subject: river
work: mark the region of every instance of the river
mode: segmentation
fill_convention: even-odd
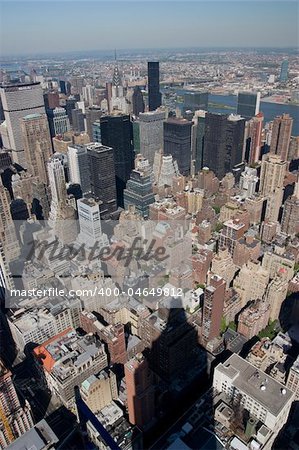
[[[295,105],[281,104],[266,102],[261,101],[260,110],[264,115],[266,123],[272,120],[277,116],[286,113],[290,115],[294,120],[292,131],[293,136],[299,136],[299,106]],[[209,94],[209,102],[212,103],[226,106],[228,108],[209,106],[208,110],[211,112],[226,113],[235,113],[237,105],[237,96],[231,95],[215,95]]]

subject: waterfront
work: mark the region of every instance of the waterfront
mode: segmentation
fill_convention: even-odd
[[[299,136],[299,106],[295,105],[282,104],[266,102],[261,101],[260,109],[263,113],[265,117],[265,122],[268,122],[274,119],[275,117],[284,113],[288,113],[294,119],[293,126],[292,135]],[[237,106],[237,96],[231,95],[215,95],[209,94],[209,106],[208,110],[211,112],[226,113],[235,113]],[[217,104],[217,106],[212,105],[210,104]]]

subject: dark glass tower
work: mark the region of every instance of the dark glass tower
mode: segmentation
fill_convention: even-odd
[[[159,82],[159,62],[148,62],[148,99],[149,111],[153,111],[157,109],[161,104],[161,96]]]
[[[184,111],[191,110],[193,113],[197,110],[207,110],[208,108],[208,99],[209,95],[208,92],[203,92],[189,91],[184,94]]]
[[[192,122],[185,119],[169,118],[164,123],[164,155],[172,155],[177,162],[179,170],[182,175],[187,175],[190,173],[191,161],[191,132]]]
[[[87,145],[87,153],[89,161],[91,190],[93,195],[101,201],[100,209],[102,217],[104,217],[117,210],[116,197],[116,187],[114,163],[114,153],[111,147],[104,146],[98,143],[93,143]]]
[[[207,167],[213,171],[220,180],[225,176],[225,174],[232,171],[234,167],[242,162],[243,145],[245,125],[245,119],[240,118],[240,116],[231,115],[229,116],[221,114],[207,113],[205,119],[205,132],[203,158],[203,167]]]
[[[153,191],[151,178],[149,169],[149,165],[143,169],[141,168],[137,168],[132,171],[131,176],[127,183],[126,189],[124,191],[124,204],[126,210],[131,205],[135,206],[136,212],[145,218],[149,216],[149,205],[155,202],[155,199]]]
[[[132,98],[133,113],[135,116],[139,116],[139,114],[144,112],[145,107],[141,90],[140,90],[139,86],[136,86],[133,93]]]
[[[237,107],[237,113],[247,120],[249,120],[253,117],[259,113],[260,101],[260,94],[258,91],[257,93],[251,92],[239,92],[238,94]]]
[[[101,117],[100,121],[101,131],[101,140],[102,144],[113,148],[114,154],[114,161],[116,181],[117,197],[117,202],[118,206],[122,207],[124,206],[123,193],[132,170],[134,166],[133,135],[132,124],[130,120],[130,116],[120,114],[118,115],[113,115]]]

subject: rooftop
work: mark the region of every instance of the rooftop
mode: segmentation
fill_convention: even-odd
[[[258,369],[250,363],[234,353],[227,361],[218,365],[216,369],[231,379],[233,386],[253,399],[263,406],[271,413],[276,416],[277,416],[284,407],[287,402],[291,400],[294,395],[292,392],[283,385],[268,375]]]

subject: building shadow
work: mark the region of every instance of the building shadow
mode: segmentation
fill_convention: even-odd
[[[147,347],[142,354],[137,355],[127,363],[125,368],[129,416],[129,420],[137,425],[143,432],[143,439],[144,449],[212,449],[222,448],[214,435],[213,395],[210,384],[208,356],[207,351],[199,345],[197,328],[192,324],[192,316],[188,314],[183,307],[180,299],[171,299],[168,308],[161,308],[153,312],[147,320],[143,332],[150,341],[153,336],[157,336]]]
[[[287,356],[284,364],[285,380],[288,387],[288,381],[289,373],[294,363],[299,356],[299,292],[295,292],[287,296],[281,306],[279,317],[279,323],[282,331],[287,333],[290,338],[292,344],[291,348],[287,350]],[[299,448],[299,402],[297,397],[291,407],[287,422],[284,425],[279,432],[273,444],[273,450],[280,450],[286,448]]]

